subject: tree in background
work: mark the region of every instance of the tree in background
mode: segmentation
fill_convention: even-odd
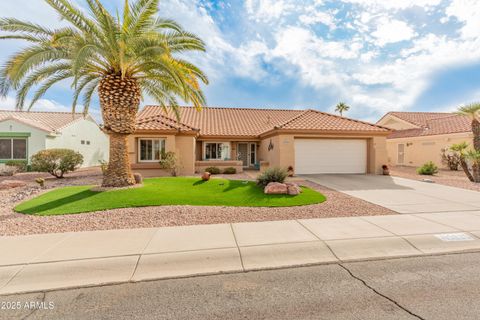
[[[460,165],[465,173],[468,179],[473,182],[475,181],[473,176],[470,170],[467,161],[468,157],[467,159],[468,152],[467,150],[469,146],[467,142],[463,142],[458,144],[453,144],[450,148],[451,151],[455,153],[458,157],[460,162]]]
[[[9,59],[0,70],[0,96],[6,96],[11,89],[17,92],[17,110],[23,110],[28,93],[35,89],[29,109],[55,84],[67,79],[72,81],[73,96],[72,111],[76,108],[79,98],[83,98],[84,113],[87,113],[94,93],[98,90],[105,132],[110,136],[110,158],[103,180],[103,187],[120,187],[135,184],[130,166],[127,139],[135,130],[137,114],[141,98],[147,94],[164,108],[172,107],[178,119],[178,99],[191,103],[199,110],[206,102],[199,83],[208,83],[207,78],[201,70],[187,60],[179,58],[176,54],[194,51],[205,51],[205,45],[197,36],[182,29],[176,22],[157,17],[159,0],[138,0],[131,4],[126,0],[122,14],[111,15],[99,0],[86,0],[88,11],[80,10],[68,0],[45,0],[69,26],[54,29],[12,18],[0,18],[1,39],[24,40],[30,44]]]
[[[471,121],[471,126],[473,134],[473,146],[475,150],[480,152],[480,103],[473,103],[458,108],[458,109],[457,113],[463,115],[470,117]]]
[[[349,110],[351,108],[347,104],[343,102],[339,102],[336,106],[334,110],[340,114],[340,116],[343,116],[343,112],[345,112]]]

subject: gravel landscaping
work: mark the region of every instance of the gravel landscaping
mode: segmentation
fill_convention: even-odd
[[[319,204],[295,207],[266,208],[244,207],[169,206],[118,209],[79,214],[55,216],[35,216],[16,213],[12,209],[16,204],[26,199],[31,198],[45,191],[36,186],[32,181],[34,174],[29,174],[28,178],[24,175],[17,175],[6,180],[14,180],[19,179],[30,183],[25,187],[0,191],[0,235],[19,235],[64,232],[154,227],[221,223],[263,221],[350,216],[397,214],[390,210],[338,192],[310,182],[304,181],[299,183],[319,191],[327,197],[327,201]],[[48,178],[46,182],[47,190],[60,186],[90,184],[99,184],[101,179],[101,173],[97,170],[75,172],[60,180]],[[244,178],[244,175],[228,175],[229,179]]]
[[[417,174],[415,167],[398,166],[390,168],[390,172],[392,176],[396,176],[410,179],[415,180],[429,179],[434,181],[436,183],[454,187],[462,188],[476,191],[480,191],[480,183],[474,183],[469,181],[465,174],[462,170],[455,171],[440,169],[438,173],[432,176],[421,175]]]

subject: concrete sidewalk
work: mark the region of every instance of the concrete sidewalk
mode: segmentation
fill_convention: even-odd
[[[198,275],[278,268],[282,267],[372,259],[467,251],[480,251],[480,211],[336,218],[174,227],[149,229],[136,229],[22,236],[14,237],[0,237],[0,295],[24,292],[32,292],[56,289]]]

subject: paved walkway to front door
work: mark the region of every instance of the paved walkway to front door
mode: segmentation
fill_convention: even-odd
[[[304,178],[311,181],[364,200],[387,208],[400,213],[420,213],[441,212],[464,211],[474,211],[480,209],[480,194],[479,192],[432,183],[388,176],[370,175],[303,175]]]

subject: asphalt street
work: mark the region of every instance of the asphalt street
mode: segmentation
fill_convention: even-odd
[[[0,296],[0,319],[199,319],[450,319],[480,319],[480,253],[468,253],[437,256],[370,261],[275,270],[134,283],[21,295]]]

